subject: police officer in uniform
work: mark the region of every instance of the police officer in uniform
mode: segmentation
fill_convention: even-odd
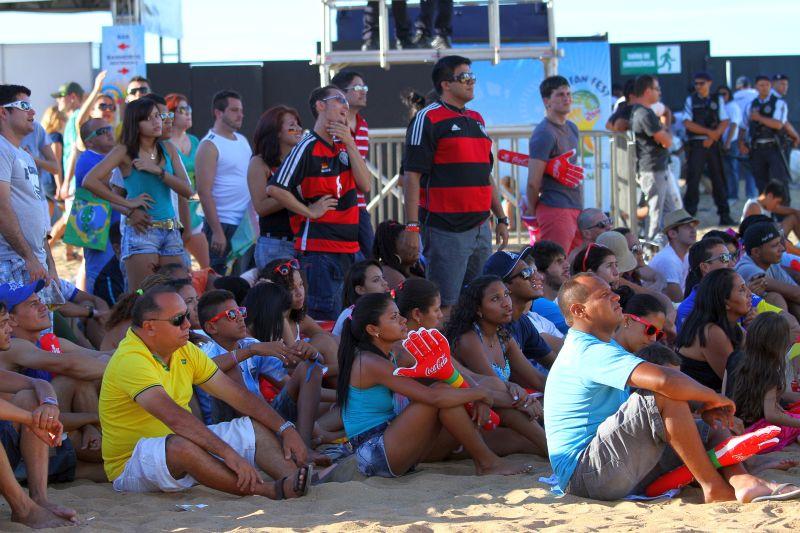
[[[788,112],[787,114],[787,120],[782,131],[779,134],[781,141],[783,152],[787,162],[791,161],[791,149],[800,145],[800,137],[792,124],[788,120]],[[788,103],[786,99],[789,86],[789,77],[785,74],[779,73],[772,76],[772,93],[781,98],[786,102],[788,108]]]
[[[727,202],[727,188],[723,170],[721,146],[720,140],[726,130],[729,120],[723,101],[719,96],[711,96],[710,92],[712,79],[708,73],[700,72],[693,76],[695,91],[686,100],[684,111],[684,125],[688,134],[686,192],[684,198],[685,208],[693,217],[696,213],[699,200],[699,184],[703,171],[707,165],[713,188],[713,197],[720,220],[720,225],[735,225],[729,214],[729,206]]]
[[[742,134],[739,138],[741,154],[750,154],[751,167],[760,193],[770,180],[778,180],[788,185],[789,178],[788,163],[783,152],[780,134],[784,129],[788,113],[788,108],[784,100],[771,91],[771,83],[769,77],[761,75],[756,77],[755,85],[759,96],[748,104],[743,115]]]

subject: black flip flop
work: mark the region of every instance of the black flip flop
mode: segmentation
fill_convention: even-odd
[[[298,476],[293,486],[294,493],[298,495],[297,497],[307,495],[314,469],[313,464],[308,464],[299,468],[298,472],[304,472],[301,482]],[[285,481],[289,477],[287,476],[273,482],[276,493],[276,500],[282,500],[287,499],[285,493],[283,486]]]

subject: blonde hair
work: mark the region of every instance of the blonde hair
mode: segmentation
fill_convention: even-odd
[[[58,109],[57,105],[54,105],[47,108],[43,113],[41,123],[47,133],[52,133],[56,132],[63,133],[67,119],[66,114]]]

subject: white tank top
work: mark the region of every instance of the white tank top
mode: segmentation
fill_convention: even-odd
[[[756,214],[761,214],[771,218],[773,217],[773,213],[767,210],[755,199],[750,198],[746,202],[743,207],[742,211],[742,215],[740,220],[740,224],[744,219],[746,213],[750,206],[755,205],[760,209],[760,213]]]
[[[228,139],[210,130],[203,140],[213,143],[218,150],[217,169],[212,190],[219,221],[226,224],[238,225],[249,207],[251,202],[247,181],[247,170],[252,151],[246,138],[239,133],[235,133],[235,140]]]

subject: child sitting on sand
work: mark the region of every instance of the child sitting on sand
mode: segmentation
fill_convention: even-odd
[[[376,260],[363,260],[352,265],[345,276],[342,301],[344,308],[337,319],[332,332],[336,337],[340,336],[344,322],[351,314],[356,301],[364,294],[389,292],[389,286],[385,278],[381,265]]]

